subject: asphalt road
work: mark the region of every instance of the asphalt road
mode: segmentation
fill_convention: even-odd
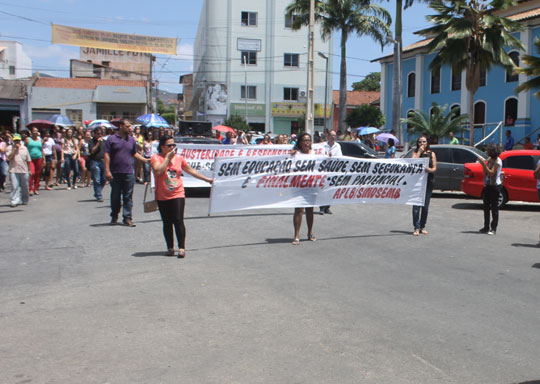
[[[44,191],[26,207],[9,208],[6,194],[0,194],[1,249],[0,256],[0,383],[412,383],[520,383],[540,379],[540,290],[539,205],[512,204],[502,212],[496,237],[475,233],[483,225],[480,201],[453,194],[433,196],[427,228],[431,233],[413,238],[410,206],[349,205],[332,207],[334,214],[315,217],[315,244],[304,240],[298,247],[290,244],[293,234],[291,209],[235,212],[207,217],[208,197],[201,196],[187,198],[186,221],[188,239],[186,260],[163,257],[165,247],[158,213],[142,214],[142,186],[136,186],[134,218],[138,227],[109,226],[108,198],[102,204],[93,201],[90,189]]]

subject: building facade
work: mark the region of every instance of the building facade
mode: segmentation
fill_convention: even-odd
[[[499,66],[495,66],[482,75],[481,85],[474,97],[475,134],[474,143],[478,142],[491,132],[502,122],[502,128],[489,141],[499,141],[506,129],[510,130],[516,141],[536,133],[540,127],[540,101],[534,97],[534,91],[515,93],[515,88],[527,80],[527,76],[514,74]],[[449,65],[443,66],[440,71],[430,71],[429,66],[436,53],[427,53],[426,46],[432,39],[425,39],[403,48],[401,71],[402,75],[402,118],[413,110],[429,111],[433,102],[457,110],[461,113],[469,113],[469,94],[465,84],[465,71],[456,74]],[[525,47],[525,51],[509,50],[510,55],[519,66],[519,57],[524,54],[537,55],[533,41],[540,36],[540,0],[519,1],[517,6],[510,8],[499,14],[520,22],[524,26],[524,30],[516,34]],[[393,55],[377,59],[381,64],[381,108],[386,118],[386,129],[391,129],[392,103]],[[403,127],[404,137],[408,141],[407,128]]]
[[[30,78],[32,75],[32,62],[29,56],[24,51],[21,44],[16,41],[0,41],[0,79],[7,79],[11,80],[25,78]]]
[[[246,0],[204,0],[194,50],[194,72],[192,109],[196,112],[192,119],[210,121],[215,125],[222,123],[229,115],[236,114],[243,116],[255,130],[289,134],[300,129],[305,119],[307,90],[308,40],[307,27],[293,32],[291,19],[286,17],[286,9],[291,0],[269,0],[262,2]],[[324,42],[320,36],[320,27],[315,29],[315,49],[328,58],[315,54],[315,85],[314,89],[315,115],[315,129],[323,131],[325,122],[324,105],[326,99],[328,121],[331,114],[331,103],[332,77],[325,68],[332,68],[332,38]]]
[[[110,120],[114,118],[127,118],[133,121],[139,116],[147,113],[147,82],[138,80],[124,80],[81,78],[64,78],[42,77],[36,79],[29,95],[29,106],[31,113],[31,120],[40,119],[48,120],[53,114],[64,114],[71,118],[77,126],[81,126],[83,121],[88,120],[101,119]]]

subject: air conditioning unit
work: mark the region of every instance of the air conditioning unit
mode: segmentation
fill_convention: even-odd
[[[300,90],[299,94],[300,98],[305,98],[307,97],[307,93],[306,90],[302,89],[304,90]]]

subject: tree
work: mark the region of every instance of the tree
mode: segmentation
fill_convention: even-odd
[[[379,108],[368,104],[363,104],[353,110],[347,117],[345,121],[350,126],[354,128],[364,126],[379,127],[385,124],[386,120]]]
[[[529,55],[524,55],[520,58],[522,62],[527,65],[517,69],[517,72],[524,74],[528,76],[536,76],[523,83],[516,88],[516,92],[520,92],[525,91],[532,89],[536,89],[540,88],[540,57]],[[540,39],[536,38],[534,44],[536,48],[537,53],[540,54]],[[539,91],[534,94],[537,98],[540,98],[540,91]]]
[[[434,143],[438,142],[440,138],[449,136],[449,132],[459,132],[462,130],[462,126],[467,123],[469,117],[467,114],[457,115],[457,110],[450,110],[447,114],[448,105],[441,106],[437,103],[433,103],[429,114],[421,110],[416,110],[409,112],[408,118],[401,119],[401,123],[406,124],[408,128],[409,133],[421,135],[422,134],[427,134]]]
[[[405,9],[413,5],[414,0],[405,0],[405,4],[403,4],[403,0],[396,0],[396,11],[394,27],[394,43],[393,66],[392,102],[392,119],[391,123],[392,129],[396,130],[399,139],[402,139],[402,128],[400,121],[402,114],[402,83],[401,60],[403,47],[402,44],[402,15],[403,7]],[[416,0],[423,2],[430,0]]]
[[[472,146],[474,142],[474,96],[480,84],[480,72],[489,70],[492,65],[501,65],[507,69],[515,69],[515,64],[507,53],[504,47],[512,47],[524,49],[522,42],[511,34],[522,29],[521,24],[504,17],[493,15],[494,11],[503,10],[515,4],[515,0],[493,0],[489,1],[481,0],[456,0],[452,1],[442,0],[432,1],[430,5],[438,14],[427,16],[428,21],[433,22],[434,26],[417,32],[428,37],[433,36],[433,40],[427,45],[428,52],[438,52],[429,66],[430,70],[439,70],[443,64],[450,64],[453,70],[459,73],[466,70],[466,86],[469,93],[469,142]]]
[[[332,38],[333,31],[340,31],[340,56],[341,60],[340,67],[339,110],[338,129],[343,132],[346,115],[346,100],[347,78],[346,55],[346,44],[350,34],[355,33],[360,36],[370,36],[377,42],[381,44],[381,48],[386,44],[391,33],[390,29],[391,17],[388,11],[379,5],[370,4],[368,0],[315,0],[315,20],[321,24],[321,35],[323,39]],[[287,16],[294,17],[293,28],[298,29],[309,24],[309,18],[310,0],[294,0],[287,8]]]
[[[380,91],[381,73],[379,72],[372,72],[367,75],[362,81],[353,83],[352,86],[354,91]]]
[[[234,114],[230,116],[223,122],[223,125],[233,128],[236,130],[240,130],[246,132],[247,132],[251,129],[243,117],[237,114]]]

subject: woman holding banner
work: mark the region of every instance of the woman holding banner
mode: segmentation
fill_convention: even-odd
[[[312,140],[311,135],[307,133],[304,133],[299,136],[297,141],[291,153],[293,156],[297,153],[306,154],[312,154],[311,144]],[[299,234],[302,221],[302,217],[304,212],[304,208],[295,208],[293,219],[294,228],[295,234],[294,240],[292,242],[293,245],[299,245],[300,243]],[[305,207],[306,214],[306,218],[308,229],[308,240],[312,241],[316,241],[316,238],[314,237],[312,232],[314,220],[314,207]]]
[[[413,206],[413,220],[414,230],[413,235],[417,237],[420,233],[424,234],[428,234],[428,231],[424,228],[426,224],[428,213],[430,200],[434,185],[434,174],[437,169],[437,161],[435,153],[430,150],[430,146],[426,136],[420,136],[417,141],[416,150],[412,153],[412,158],[429,158],[428,166],[425,170],[428,174],[428,178],[426,186],[425,198],[425,202],[423,206]]]
[[[173,234],[173,228],[174,226],[178,244],[178,251],[177,258],[185,258],[185,237],[186,235],[184,221],[185,192],[181,175],[183,171],[194,177],[212,184],[213,180],[201,174],[192,168],[183,157],[177,155],[176,145],[172,136],[166,134],[160,138],[158,147],[159,153],[151,157],[151,166],[155,176],[155,194],[163,224],[163,232],[167,246],[166,256],[175,256]]]

